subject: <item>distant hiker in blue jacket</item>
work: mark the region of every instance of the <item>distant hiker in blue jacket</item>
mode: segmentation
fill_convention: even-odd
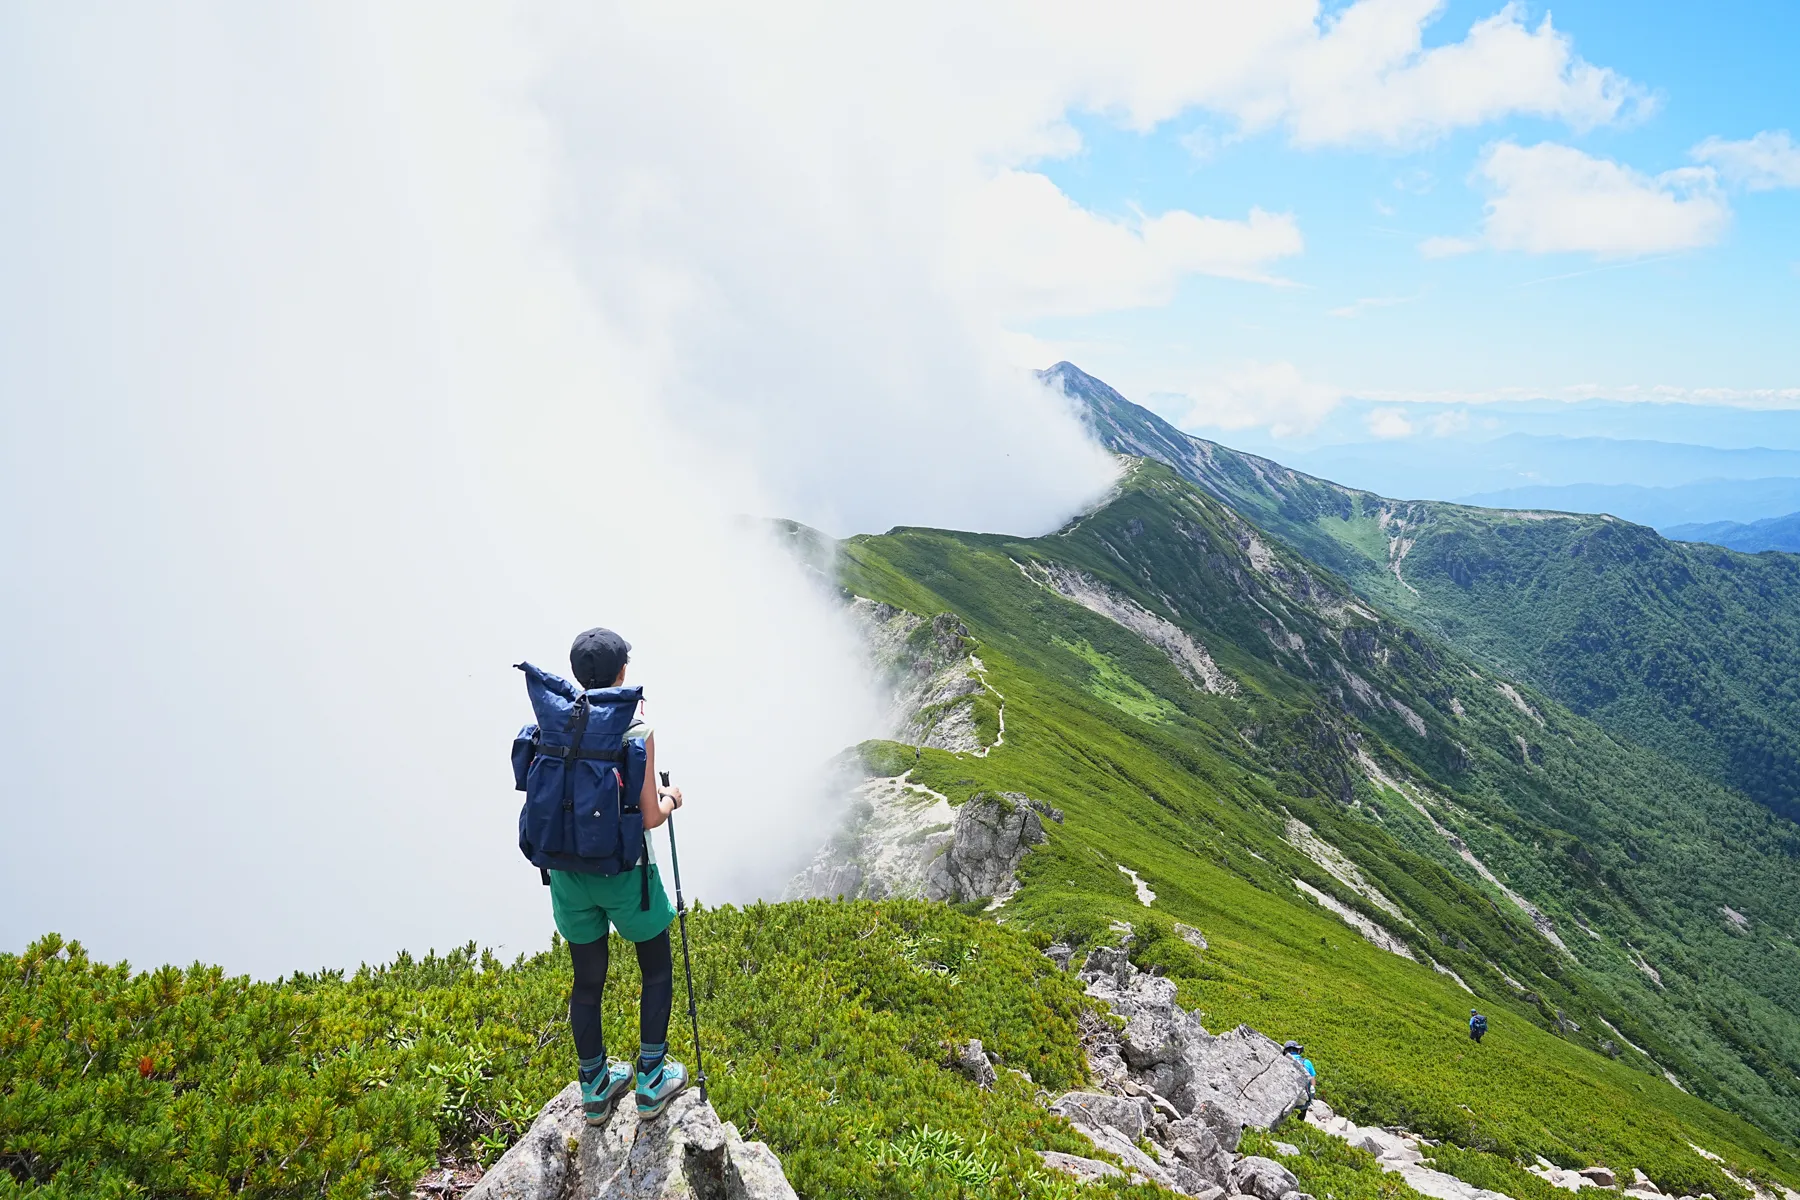
[[[1471,1009],[1469,1021],[1469,1037],[1479,1045],[1487,1030],[1487,1018],[1477,1010]]]
[[[589,1124],[602,1124],[625,1094],[634,1090],[640,1118],[657,1117],[688,1083],[687,1068],[667,1056],[667,1035],[673,996],[670,926],[676,915],[650,854],[648,832],[661,826],[684,801],[679,787],[658,787],[653,731],[641,718],[642,689],[624,687],[631,645],[611,629],[593,628],[575,638],[569,657],[576,684],[522,663],[537,719],[513,743],[516,783],[528,796],[520,820],[520,847],[549,883],[554,924],[568,946],[574,968],[569,1010],[584,1111]],[[600,1005],[608,971],[609,930],[613,928],[634,945],[642,979],[639,1047],[633,1063],[607,1057]]]
[[[1294,1059],[1307,1075],[1308,1101],[1312,1099],[1316,1090],[1317,1074],[1314,1063],[1304,1056],[1304,1048],[1302,1044],[1294,1041],[1287,1041],[1283,1047],[1283,1053]]]

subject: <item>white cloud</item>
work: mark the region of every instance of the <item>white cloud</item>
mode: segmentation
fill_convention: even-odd
[[[1415,432],[1415,428],[1404,412],[1393,408],[1371,410],[1366,416],[1365,423],[1371,434],[1379,439],[1397,439],[1409,437]]]
[[[524,949],[545,940],[543,896],[509,842],[512,796],[498,750],[519,715],[518,657],[556,663],[574,629],[604,620],[634,638],[663,748],[694,798],[681,826],[695,893],[719,901],[767,889],[788,846],[743,850],[766,830],[816,831],[786,773],[742,771],[768,732],[742,719],[747,688],[794,733],[783,760],[796,769],[860,734],[866,699],[846,633],[792,576],[724,520],[736,511],[785,513],[844,532],[908,522],[1025,531],[1049,527],[1109,481],[1110,466],[1055,400],[1012,368],[1004,332],[1014,315],[1154,303],[1194,272],[1258,281],[1301,247],[1293,217],[1263,212],[1101,218],[1027,176],[1034,161],[1077,151],[1072,110],[1146,129],[1196,109],[1306,144],[1414,141],[1518,111],[1584,124],[1625,116],[1631,88],[1507,9],[1449,48],[1418,49],[1432,3],[1362,0],[1323,26],[1316,2],[924,5],[547,0],[542,4],[198,4],[89,21],[69,6],[0,6],[0,154],[17,184],[0,193],[0,328],[0,547],[10,570],[0,668],[0,947],[53,927],[139,961],[209,959],[265,973],[478,939]],[[1340,397],[1284,363],[1229,373],[1195,398],[1232,420],[1309,429]],[[44,753],[93,702],[100,679],[137,714],[74,774]],[[256,910],[215,902],[255,882],[276,847],[291,885]],[[30,847],[80,841],[89,871],[76,876]],[[421,900],[418,878],[455,881]],[[269,770],[268,747],[299,748]]]
[[[1583,251],[1601,258],[1624,258],[1689,249],[1717,243],[1729,225],[1731,213],[1711,168],[1679,168],[1651,177],[1623,165],[1553,142],[1526,147],[1503,141],[1486,150],[1476,171],[1490,192],[1479,238],[1429,238],[1419,246],[1431,258],[1480,248],[1536,254]]]
[[[1800,147],[1787,131],[1763,131],[1746,140],[1730,141],[1711,136],[1694,147],[1691,153],[1694,160],[1715,166],[1727,180],[1754,191],[1781,188],[1800,188]]]
[[[1012,318],[1116,310],[1168,302],[1181,278],[1206,275],[1265,283],[1284,282],[1267,273],[1271,261],[1301,253],[1303,240],[1293,216],[1254,209],[1241,221],[1198,216],[1181,210],[1123,220],[1107,219],[1078,206],[1040,174],[1008,170],[989,183],[961,230],[957,248],[949,255],[970,294],[984,294],[997,309]]]
[[[1346,144],[1367,141],[1406,145],[1518,113],[1559,120],[1581,130],[1646,111],[1649,102],[1643,91],[1611,70],[1594,66],[1575,54],[1570,39],[1554,29],[1547,14],[1535,29],[1525,26],[1523,5],[1509,3],[1499,12],[1475,23],[1463,40],[1427,50],[1422,47],[1423,29],[1443,11],[1441,0],[1363,0],[1326,21],[1323,33],[1298,50],[1286,81],[1286,120],[1300,145]]]
[[[1265,427],[1277,438],[1311,431],[1344,400],[1340,388],[1305,378],[1297,367],[1287,362],[1258,363],[1249,361],[1182,392],[1159,396],[1160,402],[1173,410],[1185,405],[1185,415],[1174,422],[1187,428],[1210,427],[1231,430]]]

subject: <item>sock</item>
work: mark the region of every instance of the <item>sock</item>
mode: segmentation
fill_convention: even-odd
[[[580,1060],[579,1069],[579,1080],[583,1083],[590,1083],[600,1076],[605,1069],[607,1055],[603,1052],[595,1057]]]
[[[640,1076],[646,1078],[654,1075],[660,1068],[666,1055],[667,1049],[666,1043],[641,1043],[637,1067]]]

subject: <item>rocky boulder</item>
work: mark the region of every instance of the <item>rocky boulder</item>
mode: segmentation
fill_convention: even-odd
[[[1018,888],[1013,872],[1029,849],[1048,840],[1040,818],[1040,810],[1051,811],[1021,793],[977,794],[956,810],[951,841],[946,850],[932,861],[926,872],[925,893],[929,899],[961,902],[984,897],[1004,898]]]
[[[678,1096],[658,1119],[639,1122],[633,1105],[622,1104],[604,1126],[588,1126],[581,1111],[579,1085],[572,1083],[547,1104],[529,1130],[485,1175],[464,1200],[743,1200],[796,1200],[778,1160],[765,1144],[743,1141],[734,1125],[720,1120],[712,1107],[692,1091]]]
[[[1251,1155],[1239,1161],[1232,1171],[1232,1182],[1235,1193],[1257,1197],[1261,1200],[1278,1200],[1290,1193],[1298,1191],[1298,1182],[1295,1176],[1279,1163],[1271,1159]]]
[[[1134,1141],[1143,1135],[1150,1122],[1151,1104],[1141,1099],[1104,1093],[1084,1092],[1068,1092],[1051,1105],[1052,1110],[1079,1124],[1113,1127]]]
[[[958,1052],[957,1065],[962,1072],[984,1090],[990,1088],[997,1080],[997,1072],[988,1057],[980,1040],[972,1039]]]
[[[1309,1078],[1304,1070],[1272,1040],[1247,1025],[1242,1026],[1190,1048],[1187,1054],[1190,1078],[1186,1093],[1171,1095],[1177,1104],[1190,1110],[1209,1100],[1247,1124],[1269,1129],[1294,1112],[1304,1109],[1310,1100]]]
[[[1055,1151],[1038,1151],[1047,1168],[1072,1176],[1080,1183],[1096,1182],[1108,1177],[1121,1175],[1119,1168],[1102,1161]]]
[[[1097,1045],[1090,1053],[1090,1065],[1101,1079],[1118,1087],[1129,1081],[1170,1100],[1181,1115],[1193,1114],[1207,1106],[1217,1139],[1226,1150],[1234,1149],[1244,1125],[1268,1128],[1308,1104],[1310,1088],[1307,1075],[1274,1041],[1245,1025],[1215,1038],[1204,1029],[1197,1015],[1178,1006],[1174,981],[1141,972],[1130,963],[1125,947],[1102,947],[1090,952],[1080,974],[1088,992],[1126,1020],[1126,1028],[1114,1044]]]
[[[1074,1127],[1101,1149],[1117,1156],[1125,1166],[1128,1177],[1140,1178],[1172,1190],[1181,1191],[1171,1171],[1148,1155],[1120,1131],[1110,1126],[1074,1121]]]

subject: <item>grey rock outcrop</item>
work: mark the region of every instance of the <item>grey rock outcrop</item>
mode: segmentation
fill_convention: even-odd
[[[1040,1156],[1048,1168],[1070,1175],[1080,1182],[1087,1183],[1122,1174],[1118,1167],[1102,1161],[1055,1151],[1038,1151]]]
[[[579,1086],[572,1083],[545,1106],[528,1132],[485,1175],[464,1200],[729,1200],[795,1200],[776,1155],[763,1143],[747,1142],[695,1092],[684,1093],[656,1120],[639,1122],[633,1105],[621,1105],[604,1126],[588,1126],[581,1112]]]
[[[954,614],[944,613],[928,618],[882,603],[856,596],[848,608],[860,627],[874,663],[887,682],[890,706],[889,723],[896,741],[964,753],[982,750],[973,699],[986,689],[967,629]]]
[[[1188,1064],[1193,1076],[1189,1088],[1194,1107],[1209,1101],[1247,1124],[1269,1129],[1294,1112],[1304,1109],[1310,1098],[1310,1083],[1303,1069],[1272,1040],[1246,1025],[1242,1025],[1188,1051]]]
[[[1017,889],[1016,869],[1027,852],[1048,840],[1043,821],[1062,822],[1062,811],[1019,793],[981,793],[954,809],[946,798],[902,776],[862,781],[852,791],[852,800],[841,828],[789,884],[784,898],[924,898],[959,902],[990,897],[1000,904]]]
[[[1102,947],[1091,952],[1080,974],[1090,995],[1102,1000],[1127,1022],[1115,1045],[1099,1044],[1090,1054],[1090,1063],[1101,1080],[1120,1087],[1128,1081],[1169,1099],[1182,1116],[1201,1112],[1223,1148],[1233,1149],[1244,1125],[1268,1128],[1305,1106],[1311,1094],[1306,1074],[1275,1042],[1245,1025],[1216,1037],[1206,1031],[1197,1016],[1176,1004],[1174,981],[1138,971],[1129,961],[1125,948]]]
[[[1015,870],[1029,849],[1048,840],[1039,813],[1059,818],[1061,814],[1017,792],[973,796],[956,810],[952,837],[946,850],[932,861],[926,872],[925,894],[930,899],[964,901],[985,897],[1003,899],[1017,889]]]
[[[962,1072],[984,1090],[990,1088],[997,1080],[997,1072],[985,1052],[983,1045],[979,1039],[971,1039],[962,1050],[958,1058],[958,1065]]]
[[[817,853],[812,862],[789,882],[784,898],[834,898],[859,899],[916,898],[924,896],[928,868],[950,842],[956,813],[945,798],[901,777],[865,780],[851,788],[849,806],[839,830]]]
[[[1308,1078],[1271,1040],[1245,1026],[1216,1037],[1206,1031],[1196,1014],[1179,1006],[1174,981],[1138,970],[1129,960],[1130,926],[1118,925],[1124,944],[1090,950],[1079,972],[1088,992],[1126,1022],[1122,1031],[1098,1020],[1084,1025],[1084,1045],[1099,1090],[1066,1093],[1051,1105],[1098,1147],[1120,1158],[1128,1176],[1152,1181],[1177,1192],[1210,1200],[1247,1193],[1251,1200],[1293,1200],[1298,1193],[1294,1178],[1272,1160],[1238,1159],[1235,1154],[1246,1125],[1272,1126],[1307,1102]],[[1064,970],[1074,957],[1071,947],[1059,943],[1045,952]],[[1146,1136],[1157,1153],[1153,1161],[1138,1144]],[[1199,948],[1206,945],[1198,930],[1183,938]]]
[[[1184,1165],[1193,1172],[1202,1183],[1230,1190],[1233,1150],[1243,1127],[1237,1126],[1229,1148],[1222,1142],[1212,1126],[1197,1114],[1170,1123],[1164,1133],[1164,1142]]]
[[[1171,1190],[1180,1190],[1172,1173],[1148,1155],[1121,1131],[1107,1125],[1099,1125],[1080,1120],[1072,1121],[1074,1128],[1092,1141],[1097,1147],[1118,1157],[1124,1165],[1127,1176],[1144,1179]]]
[[[1250,1156],[1239,1161],[1233,1169],[1232,1180],[1236,1193],[1257,1197],[1261,1200],[1279,1200],[1288,1193],[1298,1191],[1298,1182],[1295,1176],[1278,1162],[1264,1157]]]
[[[1052,1104],[1052,1110],[1075,1122],[1109,1126],[1119,1131],[1132,1141],[1141,1137],[1150,1123],[1151,1104],[1141,1099],[1104,1093],[1082,1092],[1068,1092]]]

